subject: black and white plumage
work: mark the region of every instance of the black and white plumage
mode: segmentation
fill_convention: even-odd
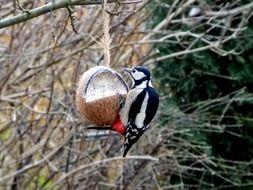
[[[124,150],[123,157],[125,157],[127,153],[132,146],[142,135],[148,127],[151,121],[154,117],[157,111],[159,103],[159,96],[157,92],[152,85],[150,80],[151,76],[150,72],[144,67],[138,66],[131,69],[125,69],[129,74],[132,80],[133,85],[131,89],[127,95],[125,104],[124,108],[121,113],[121,119],[123,123],[126,127]]]

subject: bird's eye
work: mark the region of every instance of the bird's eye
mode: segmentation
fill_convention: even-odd
[[[132,73],[135,73],[137,71],[134,69],[133,68]]]

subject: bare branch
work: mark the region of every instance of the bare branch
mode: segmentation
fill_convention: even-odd
[[[228,10],[216,11],[218,12],[214,11],[209,11],[205,12],[206,16],[214,16],[219,17],[233,15],[240,13],[244,11],[248,11],[252,9],[253,7],[253,2],[250,3],[239,7],[233,8],[235,9]]]
[[[75,22],[76,18],[77,17],[73,16],[73,10],[69,7],[67,7],[67,8],[69,15],[69,16],[71,23],[72,28],[75,33],[78,34],[78,32],[75,26]]]
[[[78,5],[87,5],[102,4],[103,1],[101,0],[71,0],[73,1],[65,0],[59,0],[42,6],[31,10],[27,10],[23,13],[16,16],[4,18],[5,19],[0,20],[0,29],[3,28],[16,24],[29,20],[33,18],[44,14],[61,8],[65,8],[69,6]],[[108,0],[108,4],[109,3],[117,2],[117,0]]]

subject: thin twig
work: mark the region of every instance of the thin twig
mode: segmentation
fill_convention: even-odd
[[[71,23],[72,28],[75,33],[78,34],[78,32],[75,26],[75,22],[76,18],[77,17],[73,16],[73,11],[70,6],[67,6],[67,11],[68,9],[69,16]]]

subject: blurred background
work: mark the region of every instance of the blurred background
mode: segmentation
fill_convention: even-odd
[[[153,83],[160,93],[160,105],[158,113],[148,130],[129,152],[129,159],[121,160],[123,138],[111,132],[99,132],[87,130],[88,123],[83,122],[77,112],[75,105],[75,92],[78,81],[83,72],[99,64],[103,56],[103,49],[100,40],[103,35],[103,18],[101,0],[87,1],[87,5],[77,5],[55,10],[26,21],[0,29],[0,189],[149,189],[170,189],[174,190],[207,189],[236,189],[253,190],[253,41],[253,4],[251,0],[129,0],[113,1],[106,6],[110,17],[111,53],[111,69],[121,72],[122,68],[143,65],[150,69],[153,74]],[[30,10],[52,3],[64,0],[38,0],[0,0],[0,18],[2,19],[21,14],[29,14]],[[0,26],[5,21],[0,20]]]

